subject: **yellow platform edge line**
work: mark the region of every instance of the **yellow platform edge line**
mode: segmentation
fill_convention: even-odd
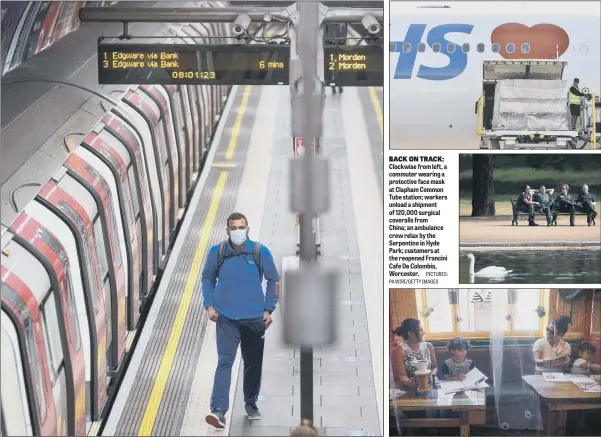
[[[369,91],[373,106],[376,113],[376,117],[377,117],[380,130],[382,136],[382,138],[384,134],[383,129],[383,113],[381,105],[374,87],[369,87]]]
[[[130,350],[134,340],[135,339],[138,332],[137,328],[136,330],[132,331],[131,331],[127,334],[126,341],[126,351],[128,351]]]
[[[98,435],[98,433],[100,426],[100,421],[96,421],[92,423],[92,424],[89,431],[88,430],[87,436],[92,437],[94,437]]]
[[[156,376],[151,394],[138,432],[138,436],[150,436],[154,426],[156,418],[167,383],[177,350],[190,304],[192,299],[197,278],[201,270],[204,253],[208,245],[209,237],[213,228],[218,209],[228,175],[228,171],[221,171],[214,190],[210,206],[200,234],[200,239],[188,275],[185,286],[166,347]]]
[[[238,111],[236,119],[233,126],[228,147],[226,151],[225,158],[229,160],[233,158],[234,153],[238,140],[240,130],[244,117],[252,88],[252,86],[248,85],[244,87],[244,91],[240,105]]]

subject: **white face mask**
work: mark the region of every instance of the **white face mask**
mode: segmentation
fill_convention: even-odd
[[[240,246],[241,245],[247,240],[247,234],[246,236],[247,230],[245,229],[240,229],[236,230],[230,231],[230,238],[233,244]]]

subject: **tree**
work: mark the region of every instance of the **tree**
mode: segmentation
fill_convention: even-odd
[[[493,165],[494,157],[492,154],[473,154],[473,161],[472,198],[472,217],[495,216],[494,187]]]

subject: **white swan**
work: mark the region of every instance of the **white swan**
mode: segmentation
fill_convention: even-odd
[[[493,278],[497,278],[502,277],[514,271],[512,270],[507,270],[503,267],[492,266],[486,267],[482,269],[477,272],[474,271],[475,257],[473,254],[468,254],[467,257],[469,261],[469,265],[468,272],[470,276],[486,277]]]

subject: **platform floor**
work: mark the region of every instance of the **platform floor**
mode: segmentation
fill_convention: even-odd
[[[207,321],[200,289],[200,274],[208,248],[226,238],[225,219],[234,210],[242,212],[249,218],[251,237],[270,247],[279,267],[283,257],[293,256],[296,249],[295,217],[288,209],[288,160],[293,155],[290,123],[290,96],[288,87],[235,87],[223,115],[204,171],[197,187],[143,331],[102,435],[286,435],[300,420],[299,351],[285,347],[281,341],[281,313],[276,309],[273,326],[267,331],[261,393],[258,404],[263,416],[262,420],[251,423],[244,412],[239,352],[234,369],[226,431],[217,431],[205,424],[217,359],[214,324]],[[382,89],[347,87],[342,95],[327,94],[322,151],[331,161],[331,210],[321,218],[322,264],[338,268],[341,278],[338,294],[340,316],[337,321],[338,343],[332,348],[315,350],[314,379],[315,424],[325,435],[382,435],[383,421],[383,309],[382,125]]]

